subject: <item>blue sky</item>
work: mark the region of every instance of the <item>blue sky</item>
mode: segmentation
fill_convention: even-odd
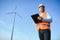
[[[31,15],[38,13],[39,13],[38,6],[40,3],[44,4],[45,6],[45,11],[51,14],[52,18],[53,18],[53,22],[51,24],[51,39],[54,40],[60,40],[60,30],[59,32],[60,28],[60,17],[59,19],[60,15],[60,0],[0,0],[0,40],[10,40],[12,27],[13,25],[14,14],[7,14],[13,12],[14,12],[15,7],[16,5],[16,10],[15,10],[18,15],[16,15],[15,26],[14,27],[14,31],[13,40],[39,40],[38,33],[37,29],[34,22],[33,21],[31,17]]]

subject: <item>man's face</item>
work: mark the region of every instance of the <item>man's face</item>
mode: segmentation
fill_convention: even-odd
[[[42,7],[39,7],[39,11],[42,12],[44,12],[44,7],[40,6]]]

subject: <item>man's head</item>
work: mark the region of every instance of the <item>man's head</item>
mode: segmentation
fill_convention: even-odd
[[[39,6],[39,11],[42,12],[46,11],[45,10],[45,6],[43,4],[39,4],[38,8]]]

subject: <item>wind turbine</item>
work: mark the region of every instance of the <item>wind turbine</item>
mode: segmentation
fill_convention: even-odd
[[[14,11],[10,13],[7,14],[14,14],[13,24],[12,29],[11,36],[11,40],[13,40],[14,28],[16,16],[16,8],[18,7],[15,7]],[[20,18],[22,16],[20,16],[17,14]]]

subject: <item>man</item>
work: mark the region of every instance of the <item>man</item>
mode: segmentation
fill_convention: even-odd
[[[52,21],[52,19],[50,15],[48,14],[50,13],[45,12],[45,6],[42,4],[40,4],[39,7],[39,12],[40,10],[39,17],[36,19],[43,21],[36,24],[39,34],[39,36],[40,40],[50,40],[51,38],[51,30],[50,32],[51,28],[50,30],[50,24]]]

